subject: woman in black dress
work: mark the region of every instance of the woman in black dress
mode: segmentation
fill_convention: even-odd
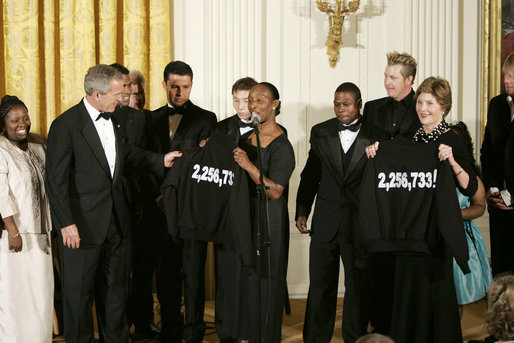
[[[437,343],[441,342],[454,343],[462,343],[461,328],[453,276],[452,255],[443,239],[431,254],[396,254],[394,260],[394,275],[390,275],[394,282],[394,290],[392,295],[391,324],[390,332],[386,332],[398,343]],[[413,141],[438,145],[438,158],[442,161],[447,160],[453,171],[455,182],[461,193],[469,197],[473,196],[478,187],[476,174],[473,167],[473,160],[467,149],[465,141],[454,133],[444,119],[452,107],[451,91],[448,81],[440,78],[430,77],[422,82],[415,94],[416,110],[422,126],[414,135]],[[366,149],[369,157],[374,157],[379,146],[378,142]],[[465,230],[462,226],[454,230]]]
[[[278,90],[271,83],[263,82],[254,86],[250,91],[248,99],[248,106],[251,113],[260,117],[260,123],[258,127],[260,133],[262,168],[264,184],[266,188],[266,192],[268,231],[271,244],[263,249],[261,276],[257,275],[255,268],[249,271],[248,282],[248,337],[242,337],[254,342],[258,327],[255,320],[257,308],[257,282],[261,283],[261,336],[263,342],[281,342],[281,335],[282,315],[285,301],[289,238],[289,230],[287,200],[287,188],[290,178],[295,166],[295,160],[293,148],[286,136],[276,122],[275,118],[280,112],[280,103]],[[242,142],[241,146],[234,150],[235,161],[247,172],[249,179],[252,208],[254,208],[257,201],[256,189],[255,185],[260,184],[259,177],[260,171],[256,165],[257,157],[257,137],[253,132],[246,142]],[[252,212],[252,218],[254,225],[258,219]]]

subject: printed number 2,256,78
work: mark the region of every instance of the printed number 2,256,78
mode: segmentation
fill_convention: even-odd
[[[194,171],[191,177],[197,180],[197,183],[201,181],[218,184],[219,188],[220,187],[227,184],[231,187],[233,184],[234,172],[228,170],[222,169],[220,174],[220,169],[212,167],[206,166],[201,167],[198,163],[193,166]]]
[[[437,177],[437,170],[435,169],[431,172],[410,172],[410,175],[406,172],[390,172],[387,178],[384,172],[379,173],[378,176],[379,181],[378,188],[385,189],[387,192],[390,189],[396,189],[400,188],[407,189],[410,191],[415,188],[435,188]]]

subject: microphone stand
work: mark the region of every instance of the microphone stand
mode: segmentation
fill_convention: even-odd
[[[262,169],[261,150],[260,134],[258,124],[256,124],[254,129],[257,142],[257,167],[259,170],[259,182],[256,186],[257,201],[255,214],[256,218],[256,258],[257,280],[257,310],[256,323],[257,321],[256,341],[260,343],[262,342],[262,309],[261,280],[262,264],[261,260],[263,256],[262,253],[264,248],[270,245],[267,208],[267,201],[266,190],[270,188],[264,185]]]

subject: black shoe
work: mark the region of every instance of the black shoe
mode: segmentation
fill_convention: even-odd
[[[159,338],[160,334],[159,328],[153,323],[148,326],[142,327],[135,327],[135,337],[155,340]]]

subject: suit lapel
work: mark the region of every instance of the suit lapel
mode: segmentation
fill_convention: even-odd
[[[361,129],[358,134],[354,142],[353,153],[347,170],[345,173],[344,179],[346,180],[358,163],[365,153],[365,148],[372,143],[370,141],[366,136],[363,130],[363,128],[361,125]]]
[[[335,119],[333,125],[328,129],[327,136],[327,140],[328,150],[331,158],[330,160],[334,161],[334,166],[335,172],[338,177],[336,179],[342,183],[344,175],[342,159],[342,150],[341,143],[338,132],[337,127],[337,119]]]
[[[170,151],[175,150],[179,147],[182,140],[192,120],[192,118],[194,114],[190,113],[186,113],[188,114],[183,114],[172,141],[171,140]]]
[[[155,123],[153,124],[158,137],[160,147],[159,152],[167,152],[169,148],[170,144],[169,118],[168,113],[168,105],[164,105],[155,115]]]
[[[111,174],[107,159],[103,148],[97,131],[82,101],[79,107],[79,120],[81,121],[80,125],[82,125],[81,132],[85,140],[89,146],[98,162],[109,178],[111,178]]]

